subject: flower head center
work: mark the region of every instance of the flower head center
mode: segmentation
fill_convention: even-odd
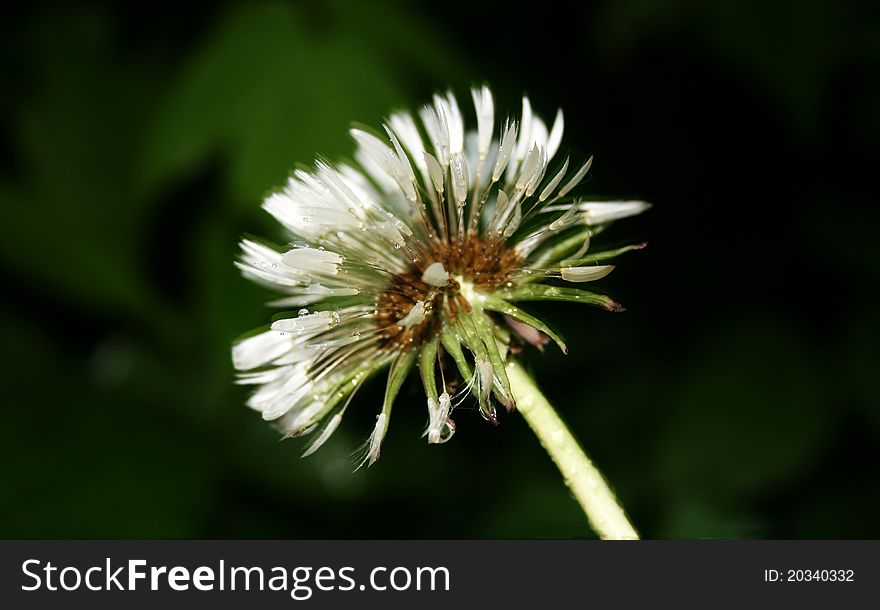
[[[489,292],[509,282],[512,272],[521,262],[521,258],[499,240],[486,241],[474,234],[452,242],[437,240],[431,244],[430,250],[404,273],[395,275],[389,286],[379,297],[375,318],[380,329],[380,336],[386,347],[392,349],[416,347],[426,338],[440,331],[444,317],[453,321],[462,307],[468,311],[477,292]]]

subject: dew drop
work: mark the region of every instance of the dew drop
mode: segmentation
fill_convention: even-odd
[[[309,315],[309,313],[308,309],[304,308],[298,311],[298,316],[301,317],[305,317],[303,316]]]

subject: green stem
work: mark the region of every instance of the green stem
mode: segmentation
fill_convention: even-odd
[[[604,478],[588,457],[531,378],[518,362],[510,361],[507,371],[518,411],[522,414],[562,474],[566,484],[582,507],[593,530],[603,539],[638,539],[638,534],[628,520],[622,508]]]

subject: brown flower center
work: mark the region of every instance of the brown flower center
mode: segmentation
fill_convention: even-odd
[[[484,241],[476,236],[468,236],[462,241],[437,241],[432,243],[429,255],[421,257],[406,273],[395,276],[391,284],[379,297],[376,319],[382,341],[387,349],[403,349],[417,346],[433,332],[438,332],[442,311],[453,320],[461,308],[470,310],[470,304],[460,292],[459,278],[472,284],[475,290],[491,291],[508,282],[511,272],[520,264],[521,259],[513,250],[507,249],[501,241]],[[431,286],[421,279],[429,265],[440,262],[450,278],[444,286]],[[407,316],[420,302],[424,308],[424,317],[418,316],[407,321]]]

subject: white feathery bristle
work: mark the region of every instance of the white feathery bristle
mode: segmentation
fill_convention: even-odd
[[[304,378],[307,374],[307,365],[301,363],[296,365],[279,367],[285,373],[275,380],[260,386],[248,399],[246,404],[253,409],[259,412],[263,411],[265,405],[277,396],[289,383],[292,378]]]
[[[422,281],[431,286],[438,287],[445,286],[449,278],[449,274],[445,269],[441,262],[433,262],[426,268],[421,277]]]
[[[492,176],[492,181],[496,182],[504,172],[509,162],[513,147],[517,137],[517,126],[515,122],[508,122],[505,125],[499,146],[499,150]]]
[[[286,366],[273,366],[273,367],[260,370],[243,373],[239,373],[235,381],[236,385],[264,385],[269,383],[276,382],[283,378],[288,374],[290,367]]]
[[[265,245],[255,241],[247,239],[243,239],[240,244],[243,251],[248,262],[253,263],[277,264],[281,259],[281,254]]]
[[[467,164],[461,152],[453,152],[450,158],[450,171],[452,179],[452,192],[458,207],[463,206],[467,198],[469,183],[469,178]]]
[[[542,202],[552,195],[554,191],[564,177],[568,168],[569,160],[567,156],[562,167],[542,191],[539,196],[539,202]]]
[[[440,438],[439,419],[439,413],[440,407],[437,401],[430,397],[427,397],[427,406],[429,417],[429,423],[425,433],[427,436],[429,443],[438,443]]]
[[[494,106],[492,94],[488,87],[484,85],[480,89],[474,88],[471,91],[477,118],[478,128],[478,151],[480,159],[484,159],[487,155],[491,144],[494,126]]]
[[[322,273],[334,275],[338,273],[338,266],[343,262],[343,257],[333,252],[309,247],[299,247],[288,251],[282,257],[284,264],[293,269],[301,272],[310,273]]]
[[[321,187],[323,192],[331,195],[332,201],[337,207],[346,209],[351,215],[360,218],[364,217],[365,204],[350,186],[348,182],[340,171],[319,160],[316,164],[318,176],[322,183]]]
[[[339,321],[340,316],[337,312],[327,311],[308,313],[304,309],[298,317],[281,319],[274,321],[271,326],[272,330],[287,332],[292,332],[298,335],[321,332],[328,330],[334,327]]]
[[[425,433],[430,444],[437,444],[444,443],[450,439],[455,430],[448,418],[451,410],[451,397],[445,392],[439,396],[439,403],[432,398],[428,397],[427,402],[429,417],[429,423]]]
[[[244,239],[241,243],[241,247],[243,254],[241,260],[234,263],[240,269],[245,276],[259,282],[283,289],[292,289],[300,284],[302,280],[300,273],[283,265],[281,253],[256,242]]]
[[[327,233],[331,227],[340,227],[347,228],[357,226],[358,220],[344,209],[340,209],[321,201],[316,200],[311,188],[293,178],[284,192],[272,194],[264,200],[262,207],[291,232],[310,238],[318,237]],[[381,175],[386,175],[380,170]]]
[[[614,265],[598,265],[599,266],[564,267],[560,270],[561,278],[566,281],[573,282],[585,282],[597,280],[606,276],[614,269]]]
[[[577,219],[577,214],[580,210],[579,206],[575,202],[566,207],[564,214],[549,224],[549,229],[552,231],[556,231],[572,225]]]
[[[531,185],[534,180],[541,169],[542,150],[541,146],[536,144],[528,153],[522,165],[515,184],[516,190],[524,190]]]
[[[389,160],[395,156],[389,146],[372,134],[357,128],[352,128],[349,132],[358,145],[360,150],[364,152],[374,164],[386,171],[390,176],[394,175],[389,166]]]
[[[438,109],[446,114],[449,133],[449,149],[450,153],[462,152],[464,143],[464,123],[462,115],[456,99],[452,92],[448,91],[445,97],[435,96],[435,101],[438,105]]]
[[[493,220],[496,224],[495,228],[500,228],[506,218],[509,211],[510,199],[504,190],[499,188],[497,194]]]
[[[444,391],[444,392],[440,394],[439,399],[440,408],[448,415],[451,411],[452,406],[452,402],[451,397],[449,393]]]
[[[383,412],[377,416],[376,423],[368,441],[367,452],[361,465],[365,463],[369,466],[379,459],[381,446],[383,440],[387,429],[387,415]]]
[[[364,172],[347,163],[340,163],[338,166],[338,171],[341,178],[363,204],[364,210],[376,206],[373,202],[378,200],[381,196],[367,177]]]
[[[532,175],[529,180],[526,187],[526,196],[531,197],[543,179],[547,170],[548,158],[546,148],[542,146],[539,149],[539,155],[537,167],[533,170]]]
[[[548,136],[548,131],[544,122],[539,117],[534,117],[532,121],[532,126],[530,134],[530,147],[539,146],[543,148],[546,148]]]
[[[391,139],[395,145],[395,150],[393,150],[375,136],[362,130],[354,128],[349,131],[360,147],[360,152],[364,153],[374,164],[380,168],[396,182],[408,200],[415,201],[416,197],[412,169],[396,138]]]
[[[503,232],[503,237],[506,239],[512,236],[518,228],[522,220],[522,207],[520,203],[516,203],[514,206],[513,214]]]
[[[428,152],[424,152],[424,157],[431,180],[435,190],[441,195],[444,191],[444,171],[442,166],[438,160],[433,155]]]
[[[313,302],[319,300],[330,297],[347,296],[353,296],[360,293],[360,289],[352,286],[347,286],[331,287],[320,284],[308,284],[291,290],[296,292],[296,295],[273,300],[269,302],[269,305],[275,307],[282,307],[298,305],[310,300]]]
[[[642,201],[604,201],[602,202],[584,202],[579,205],[580,209],[586,213],[586,220],[588,224],[593,225],[601,224],[642,213],[652,206],[646,202]]]
[[[521,130],[517,144],[515,148],[514,161],[513,165],[514,169],[525,157],[532,143],[532,138],[531,134],[533,125],[533,115],[531,105],[527,96],[523,96],[522,101],[522,114],[520,124]]]
[[[418,200],[415,188],[416,178],[409,161],[409,157],[401,145],[397,137],[390,127],[386,125],[385,129],[394,147],[397,157],[397,163],[389,161],[396,169],[397,174],[395,177],[399,180],[404,191],[404,194],[409,201],[414,203]]]
[[[560,190],[557,197],[563,197],[570,191],[578,185],[589,170],[593,160],[592,155],[581,167],[573,177]]]
[[[388,221],[373,223],[370,228],[378,234],[384,237],[393,244],[395,248],[400,248],[404,242],[404,238],[401,231],[405,232],[409,235],[413,234],[410,228],[403,223]]]
[[[280,357],[292,349],[293,342],[291,337],[276,331],[270,330],[241,340],[234,344],[232,352],[233,366],[239,370],[249,370],[266,364]]]
[[[409,113],[402,112],[393,114],[389,119],[390,126],[394,131],[407,149],[410,157],[420,170],[426,169],[423,155],[425,151],[423,141],[413,118]]]
[[[290,411],[304,398],[312,391],[312,384],[306,374],[300,375],[291,375],[288,379],[272,398],[260,405],[262,413],[262,418],[266,421],[276,420]],[[305,412],[301,415],[297,413],[296,420],[304,422],[313,414]],[[323,407],[323,403],[318,404]]]
[[[415,325],[421,324],[424,320],[426,315],[425,303],[422,301],[417,301],[405,316],[398,321],[398,325],[404,328],[409,328]]]
[[[448,165],[450,146],[450,138],[447,115],[436,107],[426,106],[421,109],[419,114],[423,124],[434,146],[435,152],[442,167]]]
[[[308,446],[304,451],[301,456],[303,458],[307,457],[316,451],[331,437],[342,421],[342,412],[339,412],[330,417],[323,429],[319,434]]]
[[[365,174],[375,181],[383,193],[390,193],[398,190],[398,185],[395,179],[391,177],[383,166],[378,165],[372,157],[366,153],[365,148],[359,147],[355,152],[355,158],[362,168]]]
[[[547,152],[548,160],[552,160],[559,148],[562,138],[564,130],[564,118],[562,108],[558,109],[558,110],[547,141]]]
[[[479,360],[476,364],[478,378],[479,382],[479,390],[483,400],[487,400],[493,388],[494,376],[494,371],[492,365],[489,361]]]
[[[292,408],[275,421],[279,429],[287,436],[298,435],[314,428],[317,424],[316,420],[320,418],[326,409],[326,404],[322,401],[313,401],[300,408]],[[313,391],[312,385],[308,384],[301,393],[302,398]]]

